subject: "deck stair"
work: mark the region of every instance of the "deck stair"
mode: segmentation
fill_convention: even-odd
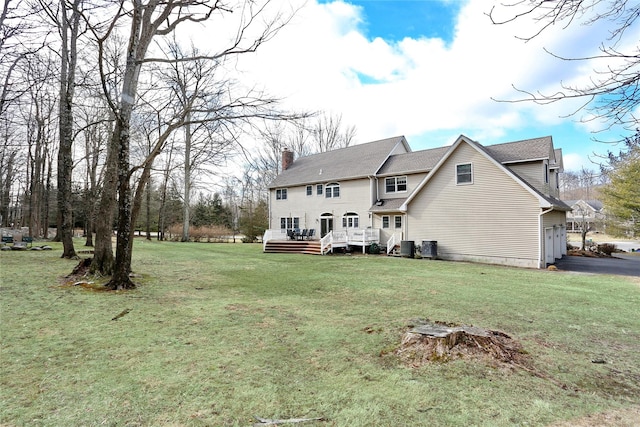
[[[271,240],[266,243],[264,250],[265,253],[291,253],[310,254],[321,255],[321,246],[319,240],[300,241],[294,240]]]

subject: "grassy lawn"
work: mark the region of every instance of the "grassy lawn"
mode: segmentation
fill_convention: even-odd
[[[262,254],[260,245],[236,244],[157,243],[137,240],[134,255],[137,290],[126,292],[102,292],[66,284],[61,280],[78,262],[60,259],[61,250],[0,253],[1,301],[0,426],[71,426],[82,425],[139,426],[252,426],[255,416],[266,418],[322,417],[326,420],[296,424],[300,426],[373,426],[548,425],[607,411],[623,411],[640,402],[640,279],[589,275],[377,256],[325,256]],[[407,326],[416,318],[476,325],[504,332],[522,344],[536,370],[545,374],[542,378],[523,370],[468,359],[415,367],[405,366],[392,354]],[[111,319],[127,308],[131,311],[117,320]]]

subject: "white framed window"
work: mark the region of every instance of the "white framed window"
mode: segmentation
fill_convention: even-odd
[[[353,212],[348,212],[343,216],[342,221],[343,228],[359,228],[359,216],[357,213]]]
[[[386,215],[384,216],[382,216],[382,228],[384,229],[388,229],[390,226],[390,217]]]
[[[285,188],[281,189],[276,189],[276,200],[286,200],[287,198],[287,189]]]
[[[321,184],[317,184],[316,187],[316,193],[318,196],[322,196],[323,194],[323,185]]]
[[[385,179],[385,189],[386,193],[405,192],[407,191],[407,176],[400,176],[398,177],[390,177]]]
[[[462,164],[456,164],[456,184],[460,185],[465,184],[473,184],[473,172],[472,163],[466,163]]]
[[[402,217],[401,215],[398,215],[394,216],[394,228],[397,229],[401,229],[402,227]]]
[[[313,192],[313,186],[311,185],[307,185],[306,188],[306,195],[308,196],[312,196]]]
[[[280,220],[280,228],[283,229],[294,229],[299,228],[300,221],[300,217],[281,217]]]
[[[548,162],[545,161],[544,164],[544,182],[545,184],[549,184],[549,174],[550,176],[549,170],[549,166]]]
[[[337,183],[330,183],[325,186],[325,198],[339,198],[340,196],[340,185]]]

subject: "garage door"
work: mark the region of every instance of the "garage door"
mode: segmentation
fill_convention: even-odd
[[[546,264],[552,264],[555,262],[554,251],[554,231],[553,226],[549,228],[545,228],[545,243],[544,247],[545,255],[545,260]]]

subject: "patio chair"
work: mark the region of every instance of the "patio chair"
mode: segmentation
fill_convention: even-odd
[[[307,240],[311,240],[314,237],[315,233],[315,229],[309,229],[307,235]]]
[[[295,233],[293,229],[287,229],[287,237],[291,240],[295,240],[296,238]]]
[[[307,235],[308,230],[307,229],[303,229],[299,236],[300,241],[301,240],[305,240],[305,238]]]

